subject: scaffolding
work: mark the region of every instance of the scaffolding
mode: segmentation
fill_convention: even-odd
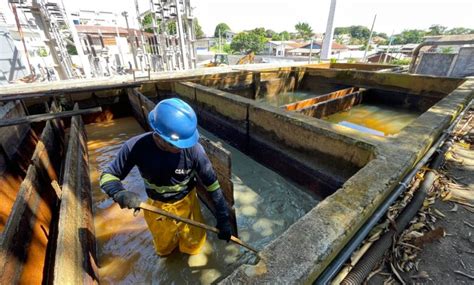
[[[51,51],[51,53],[55,62],[56,68],[61,79],[70,79],[79,77],[73,67],[72,59],[67,50],[64,38],[66,37],[65,33],[68,33],[68,25],[66,20],[64,11],[60,5],[57,2],[40,0],[33,0],[31,6],[26,6],[25,8],[30,10],[34,15],[38,16],[42,24],[44,32],[47,38],[47,44]]]
[[[191,69],[196,67],[196,61],[194,49],[195,36],[194,35],[194,19],[190,0],[150,0],[152,16],[153,30],[154,35],[150,41],[152,48],[150,47],[152,63],[157,63],[161,70],[182,70]],[[169,28],[175,26],[174,32]]]

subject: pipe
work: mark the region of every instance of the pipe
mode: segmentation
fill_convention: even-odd
[[[440,167],[444,160],[444,155],[448,149],[452,146],[453,141],[452,137],[444,144],[433,160],[430,166],[430,169],[425,176],[423,182],[408,206],[404,209],[396,220],[395,227],[386,232],[380,239],[379,238],[349,273],[341,283],[343,285],[362,284],[364,280],[384,255],[387,250],[391,247],[394,237],[402,232],[417,213],[423,204],[429,190],[436,179],[436,175],[434,171]]]
[[[330,280],[334,277],[354,251],[362,242],[377,223],[384,215],[390,206],[408,186],[410,182],[422,166],[424,166],[433,154],[444,141],[461,118],[463,117],[466,110],[469,110],[470,106],[467,106],[458,116],[453,122],[447,130],[443,132],[439,138],[426,153],[423,157],[404,178],[395,189],[391,192],[387,198],[377,209],[374,213],[360,229],[319,276],[314,283],[317,284],[328,284]]]
[[[409,73],[414,73],[415,65],[417,58],[422,47],[427,46],[451,45],[459,45],[470,44],[474,44],[474,40],[470,39],[471,40],[462,40],[442,41],[428,41],[420,43],[414,50],[412,54],[412,58],[409,69]]]

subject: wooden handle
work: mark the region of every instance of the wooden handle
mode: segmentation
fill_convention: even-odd
[[[189,219],[181,217],[163,210],[158,208],[142,202],[139,207],[140,208],[144,210],[148,211],[168,217],[188,224],[194,226],[213,232],[217,234],[220,232],[217,228]],[[255,253],[259,253],[256,249],[234,236],[231,236],[231,241],[237,244],[246,248]]]

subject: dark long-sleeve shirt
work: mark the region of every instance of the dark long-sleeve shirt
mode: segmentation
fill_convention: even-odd
[[[132,138],[125,142],[116,157],[103,171],[100,182],[101,188],[111,196],[122,189],[118,187],[110,187],[125,178],[133,167],[137,166],[141,175],[145,182],[146,191],[149,197],[155,200],[166,202],[176,201],[181,199],[187,195],[195,186],[195,176],[198,175],[202,182],[207,188],[208,191],[217,191],[220,187],[219,182],[210,162],[202,146],[198,143],[193,147],[181,150],[179,153],[173,153],[162,150],[156,144],[150,132]]]

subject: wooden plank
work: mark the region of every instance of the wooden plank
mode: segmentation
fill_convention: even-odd
[[[354,92],[359,90],[358,89],[357,87],[349,87],[351,88],[347,88],[339,90],[326,94],[311,98],[303,100],[282,106],[280,107],[288,111],[295,111],[308,107],[312,105],[332,99],[338,98]]]
[[[298,112],[303,113],[303,114],[317,118],[321,118],[326,117],[333,114],[351,109],[355,105],[357,105],[361,103],[363,99],[363,92],[359,91],[344,96],[342,97],[329,100],[298,110]]]
[[[16,152],[18,152],[18,148],[23,140],[27,134],[31,129],[29,125],[23,125],[21,126],[12,126],[4,128],[0,128],[0,145],[2,145],[9,159],[13,159]],[[2,113],[0,120],[0,122],[11,120],[14,120],[18,118],[26,115],[22,105],[19,101],[15,102],[10,102],[5,105],[0,107],[0,113]]]
[[[11,212],[6,223],[1,243],[0,264],[0,284],[40,284],[46,282],[49,262],[48,262],[50,243],[54,240],[53,225],[53,216],[57,209],[58,196],[51,186],[52,180],[58,179],[62,147],[61,133],[52,121],[48,121],[45,127],[31,159],[32,163],[29,167],[25,178],[22,183]]]
[[[65,94],[71,94],[88,92],[107,91],[114,89],[131,88],[140,86],[140,84],[131,82],[129,83],[125,83],[104,85],[102,84],[94,86],[79,87],[63,88],[50,89],[46,89],[39,93],[35,91],[28,92],[24,92],[20,95],[13,94],[5,95],[0,95],[0,102],[4,102],[17,100],[38,99],[42,99],[47,100],[51,97],[58,96],[62,96]]]
[[[27,124],[35,122],[39,122],[58,118],[69,117],[77,115],[95,113],[102,112],[102,107],[93,107],[95,108],[83,109],[81,110],[67,111],[55,113],[51,113],[32,115],[19,118],[9,119],[5,119],[0,121],[0,128],[3,127],[23,124]]]
[[[211,162],[216,173],[231,214],[231,221],[232,221],[236,236],[237,236],[237,227],[235,211],[233,207],[234,203],[233,186],[231,179],[232,175],[231,170],[231,159],[230,152],[226,150],[218,144],[213,142],[201,135],[200,143],[202,144]],[[136,90],[129,88],[127,92],[132,109],[135,117],[144,128],[145,130],[149,131],[151,130],[148,124],[147,115],[155,106],[153,102]],[[201,182],[200,181],[197,188],[199,197],[200,197],[208,208],[215,214],[215,211],[209,195]]]
[[[65,165],[61,202],[59,213],[58,230],[53,277],[54,284],[89,284],[98,282],[98,273],[93,269],[97,266],[93,263],[95,256],[94,248],[91,242],[93,239],[92,214],[90,211],[92,203],[90,195],[90,182],[87,169],[88,165],[87,148],[84,127],[80,116],[74,116],[71,120],[70,133]],[[77,110],[77,103],[74,109]]]

